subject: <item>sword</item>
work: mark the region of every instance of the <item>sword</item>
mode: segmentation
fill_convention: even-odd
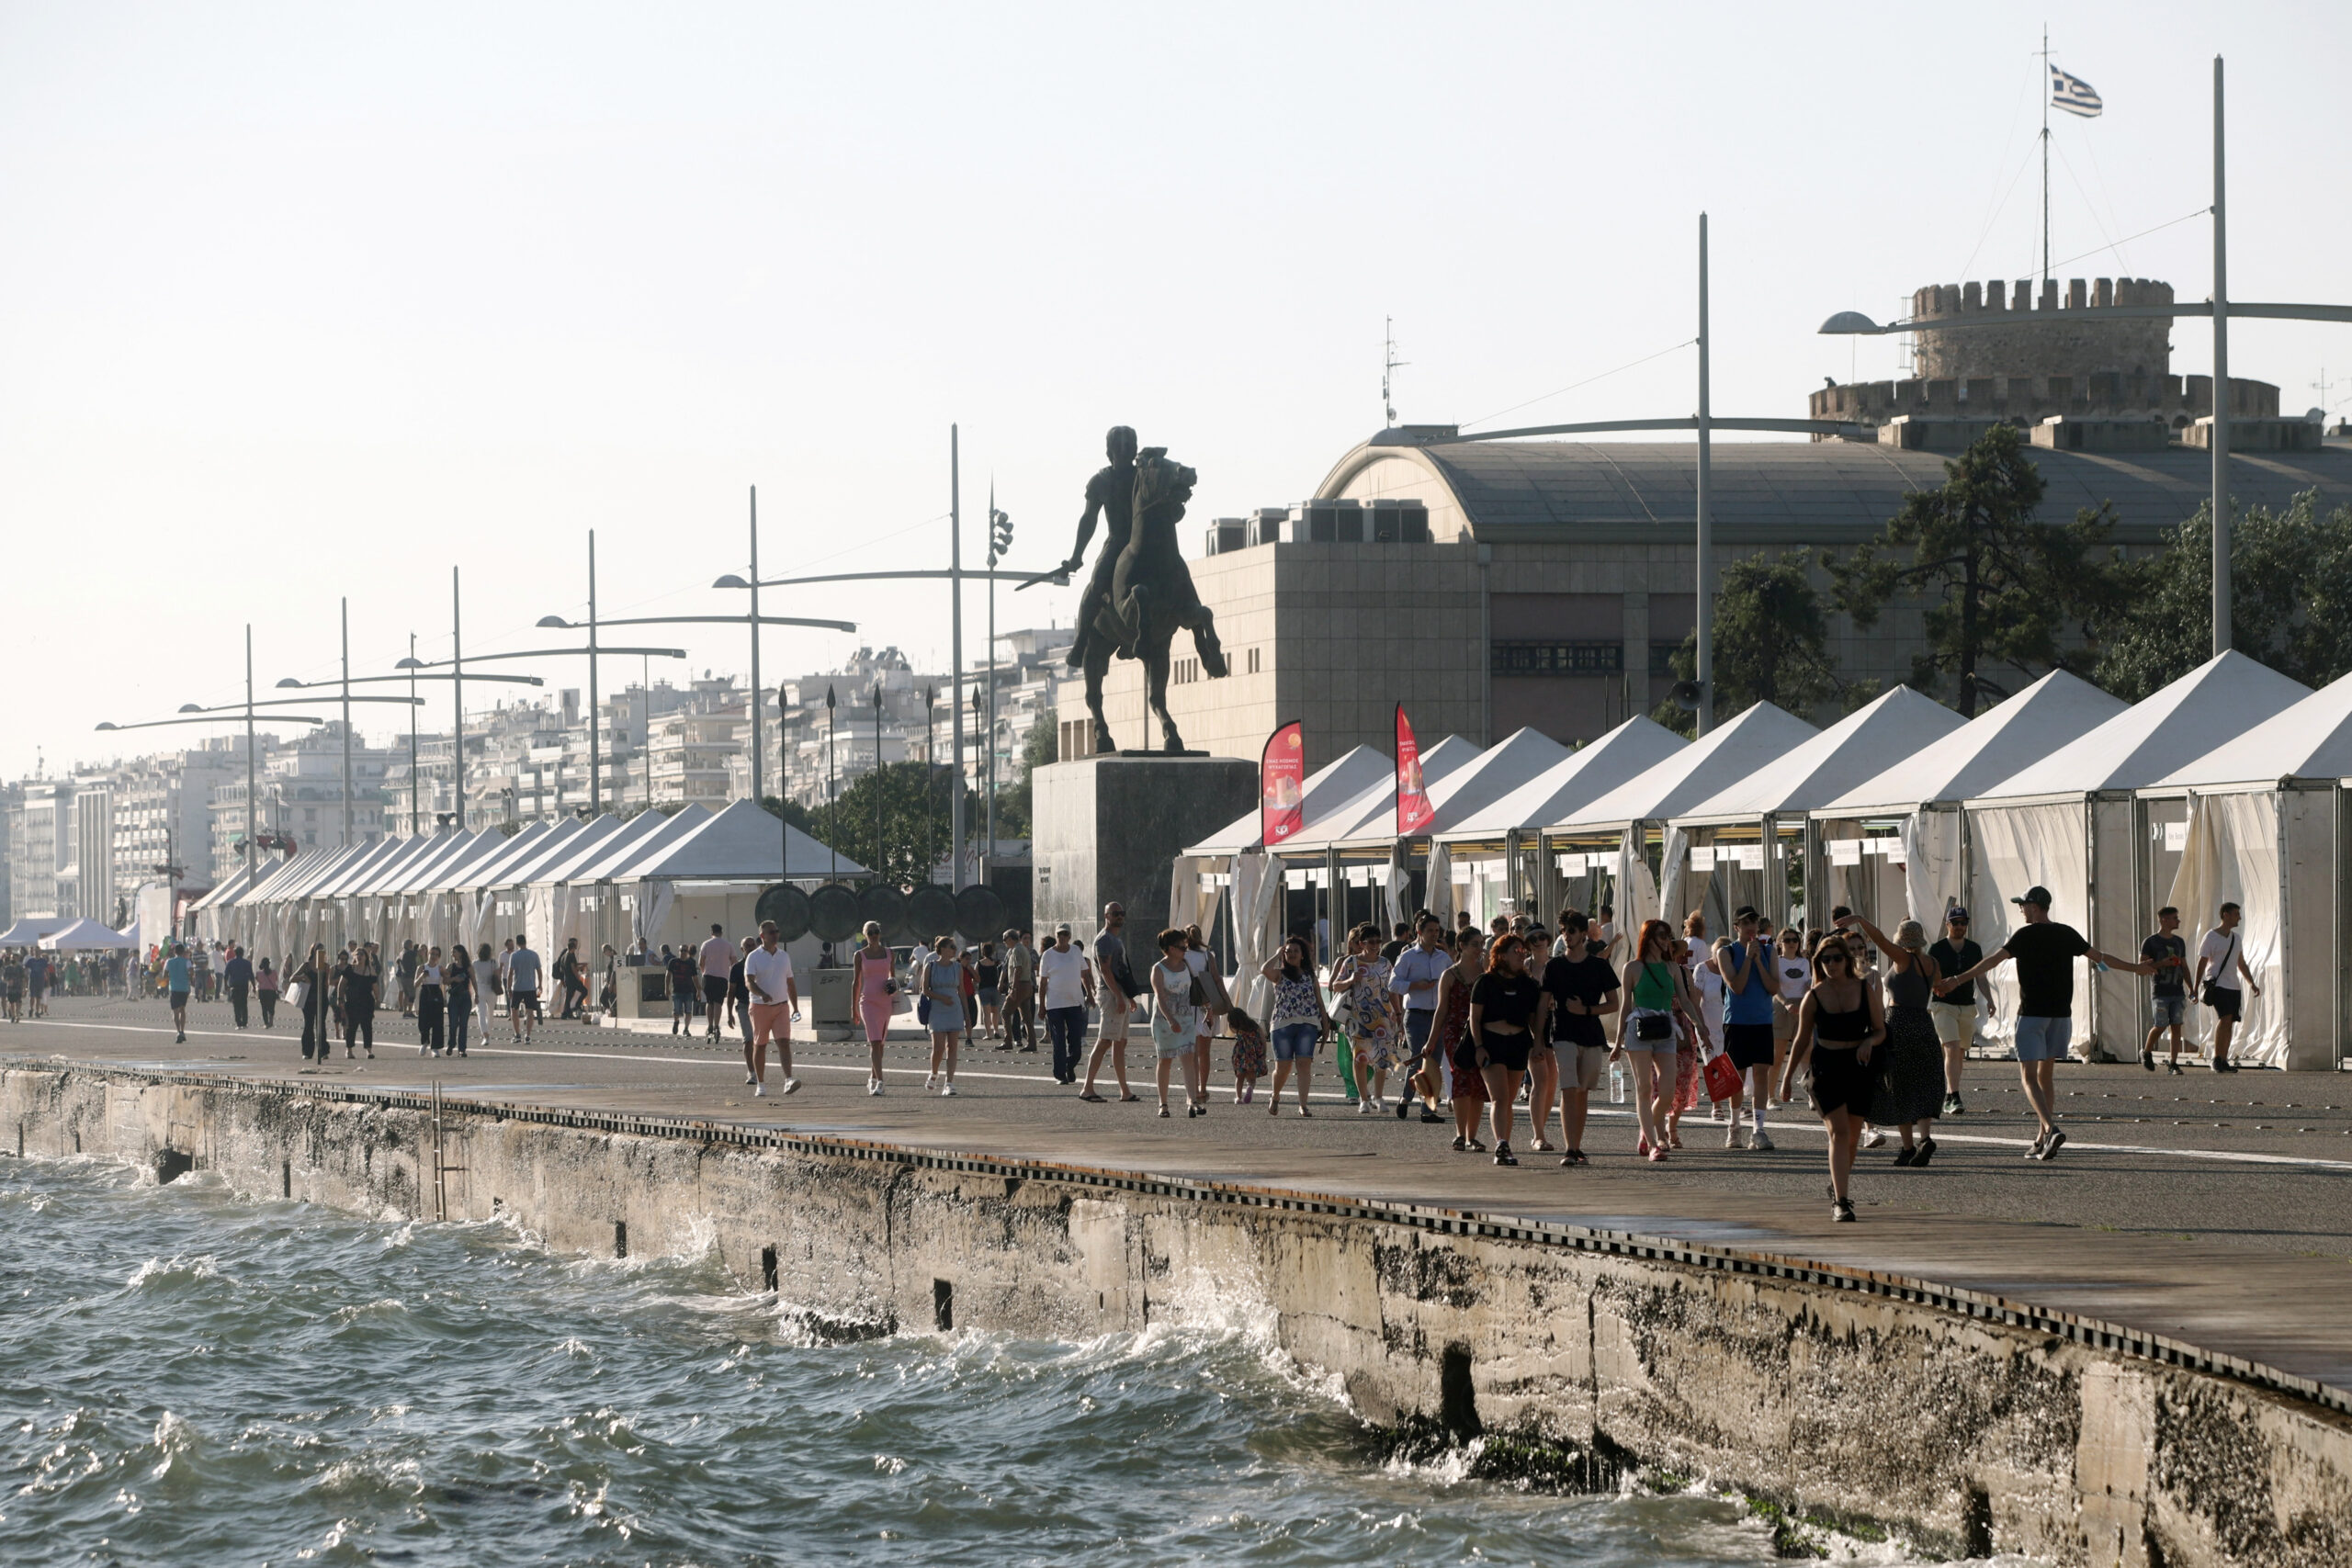
[[[1019,592],[1044,582],[1052,582],[1058,586],[1069,587],[1074,568],[1069,564],[1066,563],[1046,571],[1028,578],[1016,585],[1014,592]]]

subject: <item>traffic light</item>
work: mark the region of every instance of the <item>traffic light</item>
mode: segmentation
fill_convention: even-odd
[[[992,510],[990,514],[992,530],[989,548],[991,564],[1008,555],[1012,536],[1012,525],[1009,514],[1000,510]]]

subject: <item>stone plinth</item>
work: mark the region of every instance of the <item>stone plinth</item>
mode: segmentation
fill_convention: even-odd
[[[1032,848],[1035,921],[1041,945],[1056,924],[1066,920],[1081,940],[1091,942],[1104,902],[1115,899],[1127,907],[1131,937],[1147,952],[1169,908],[1172,859],[1178,852],[1248,812],[1257,800],[1257,767],[1249,759],[1206,756],[1166,757],[1103,755],[1039,767],[1033,773],[1034,833]]]

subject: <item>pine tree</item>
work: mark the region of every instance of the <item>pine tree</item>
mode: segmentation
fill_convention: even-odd
[[[1772,558],[1758,557],[1733,561],[1724,570],[1714,602],[1713,670],[1716,716],[1727,718],[1762,700],[1802,715],[1849,692],[1828,653],[1826,615],[1801,550]],[[1651,715],[1656,721],[1687,735],[1694,730],[1693,715],[1669,701]],[[1671,655],[1671,669],[1679,681],[1696,678],[1696,633]]]

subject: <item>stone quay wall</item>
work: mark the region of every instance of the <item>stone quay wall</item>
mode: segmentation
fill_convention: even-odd
[[[1801,1552],[1809,1529],[1887,1530],[1946,1554],[2026,1553],[2058,1563],[2140,1568],[2352,1563],[2352,1419],[2342,1393],[2145,1336],[1918,1281],[1826,1270],[1795,1260],[1576,1227],[691,1122],[201,1077],[56,1067],[0,1074],[0,1155],[108,1155],[152,1165],[161,1179],[204,1168],[255,1199],[300,1199],[376,1218],[514,1221],[557,1248],[605,1255],[714,1254],[748,1290],[773,1290],[818,1332],[847,1337],[964,1327],[1072,1339],[1170,1320],[1253,1323],[1297,1363],[1336,1376],[1361,1414],[1408,1445],[1471,1445],[1474,1472],[1570,1486],[1615,1486],[1625,1475],[1702,1481],[1746,1494]]]

